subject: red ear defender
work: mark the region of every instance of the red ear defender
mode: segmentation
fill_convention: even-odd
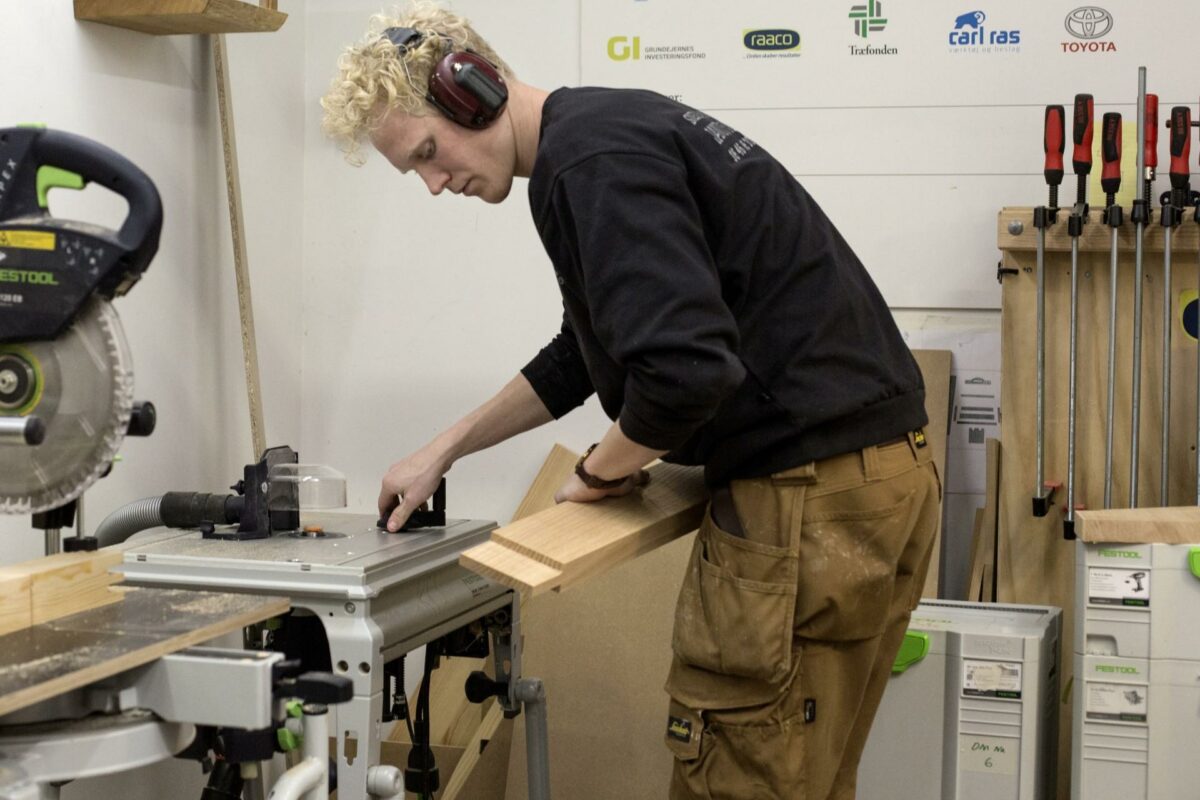
[[[503,78],[492,63],[472,51],[449,52],[437,63],[430,77],[428,100],[446,116],[458,124],[475,129],[482,129],[489,125],[502,113],[508,98],[508,92]]]
[[[432,32],[428,35],[440,36],[447,52],[435,66],[430,76],[426,99],[445,116],[460,125],[475,129],[487,128],[502,112],[508,99],[508,91],[503,78],[494,64],[471,50],[455,51],[453,41],[445,35]],[[412,28],[390,27],[382,35],[396,47],[410,85],[412,81],[405,58],[407,52],[421,45],[427,34]]]

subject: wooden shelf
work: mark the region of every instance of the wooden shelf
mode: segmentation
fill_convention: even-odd
[[[265,32],[279,30],[288,15],[275,9],[275,0],[269,0],[262,5],[234,0],[74,0],[75,19],[102,23],[155,35],[194,34],[217,34],[247,32]]]

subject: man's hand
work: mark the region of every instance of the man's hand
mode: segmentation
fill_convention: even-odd
[[[650,474],[643,469],[639,469],[627,478],[622,484],[610,489],[592,489],[586,486],[576,474],[572,473],[568,479],[556,493],[554,499],[556,503],[568,502],[593,502],[606,497],[627,495],[635,489],[648,483]]]
[[[381,519],[387,518],[387,531],[396,532],[405,524],[411,514],[429,499],[436,490],[442,478],[449,468],[449,464],[427,447],[393,464],[383,478],[378,504]]]

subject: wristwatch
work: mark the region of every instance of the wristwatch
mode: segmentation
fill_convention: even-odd
[[[584,463],[600,443],[593,443],[579,459],[575,466],[575,473],[588,488],[599,490],[613,489],[623,484],[629,476],[606,480],[591,474],[585,468]]]

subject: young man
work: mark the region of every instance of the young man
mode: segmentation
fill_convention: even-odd
[[[497,203],[508,197],[515,177],[527,178],[531,211],[562,290],[562,331],[494,398],[389,469],[378,503],[394,531],[426,500],[454,461],[567,413],[595,392],[613,423],[558,492],[558,501],[591,502],[633,490],[654,458],[704,465],[713,500],[695,545],[676,611],[666,741],[675,756],[671,798],[853,798],[858,759],[911,611],[920,597],[939,512],[940,487],[921,428],[926,423],[922,378],[874,284],[842,236],[785,168],[748,138],[705,114],[649,92],[590,88],[544,91],[522,83],[465,20],[432,4],[418,4],[397,18],[376,17],[367,36],[341,56],[338,76],[323,101],[326,131],[345,142],[351,160],[365,139],[402,173],[415,172],[434,196],[448,190]]]

